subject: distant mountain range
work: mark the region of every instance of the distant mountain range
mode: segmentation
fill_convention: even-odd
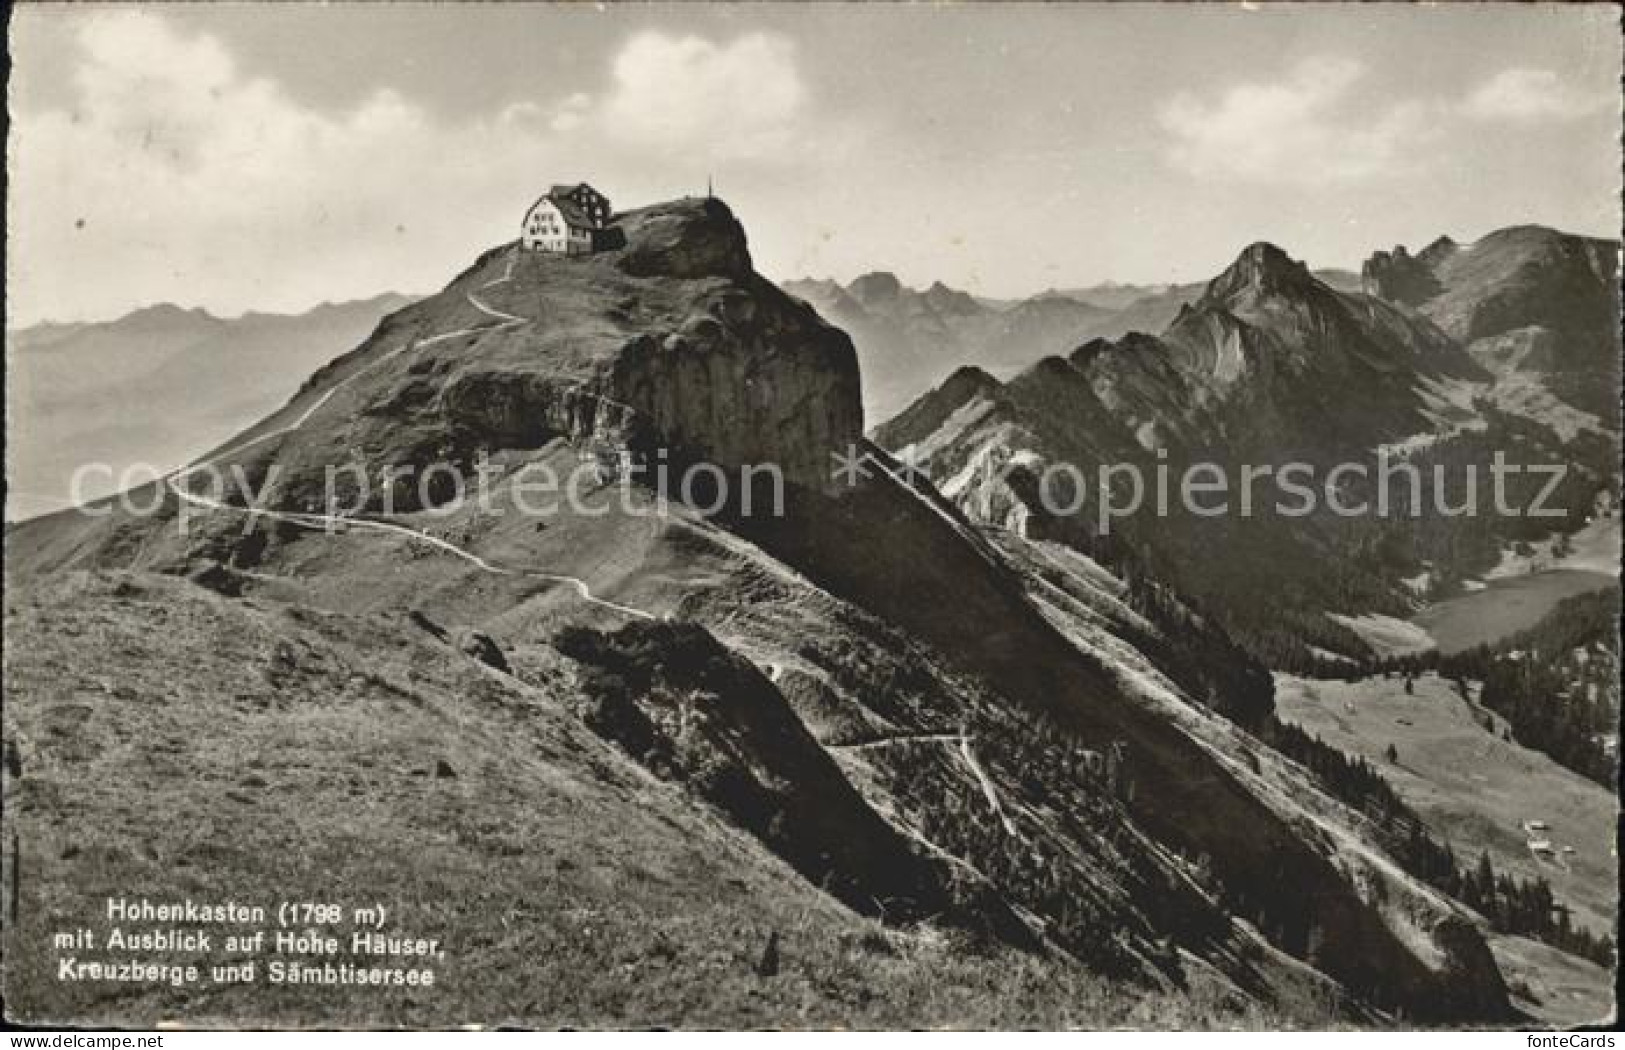
[[[115,473],[89,476],[85,496],[93,498],[114,492],[116,476],[135,463],[173,468],[276,407],[293,392],[307,374],[371,333],[383,316],[414,301],[410,296],[390,293],[364,300],[320,305],[305,313],[289,315],[250,313],[231,320],[167,304],[140,309],[110,322],[39,325],[6,333],[8,521],[59,508],[68,502],[70,476],[83,463],[107,463]]]
[[[994,373],[1007,374],[1048,353],[1057,353],[1109,325],[1114,311],[1063,296],[1038,296],[1013,303],[989,303],[937,282],[923,291],[907,288],[891,273],[877,272],[862,275],[844,287],[832,281],[805,280],[784,282],[783,289],[805,300],[853,337],[864,373],[864,413],[871,424],[880,423],[962,364],[975,361]]]
[[[1004,379],[1047,355],[1065,353],[1093,337],[1117,338],[1132,331],[1158,332],[1203,291],[1203,284],[1147,285],[1108,283],[1077,289],[1051,289],[1017,301],[980,298],[936,282],[921,292],[905,286],[890,272],[870,272],[843,286],[833,280],[805,279],[782,282],[783,289],[807,301],[852,335],[864,372],[864,408],[871,427],[885,422],[911,401],[963,365],[971,364]],[[1347,271],[1325,270],[1316,273],[1334,288],[1358,288],[1360,277]]]
[[[116,476],[135,463],[171,467],[275,407],[312,369],[365,336],[382,316],[414,300],[391,292],[371,299],[319,306],[300,315],[250,313],[230,319],[168,304],[149,306],[109,322],[46,323],[7,332],[9,481],[7,521],[65,506],[72,473],[84,463],[108,463],[116,474],[87,476],[83,494],[92,499],[116,490]],[[1107,284],[1042,293],[1017,301],[982,300],[938,282],[922,291],[907,288],[889,273],[874,272],[843,285],[827,280],[787,281],[782,287],[812,304],[853,336],[864,372],[863,402],[868,426],[878,426],[963,364],[972,364],[1005,378],[1047,355],[1065,353],[1088,339],[1162,330],[1203,286]],[[1359,279],[1342,271],[1319,271],[1342,284]]]

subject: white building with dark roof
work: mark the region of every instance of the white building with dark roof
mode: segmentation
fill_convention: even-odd
[[[604,229],[612,212],[609,199],[584,182],[573,185],[555,185],[526,212],[521,229],[521,248],[528,251],[541,251],[572,255],[591,253],[595,248],[597,231]]]

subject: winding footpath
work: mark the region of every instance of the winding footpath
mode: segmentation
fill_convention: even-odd
[[[956,750],[964,763],[976,780],[985,798],[1006,832],[1013,837],[1021,838],[1020,833],[1005,811],[995,785],[976,759],[971,748],[971,735],[963,733],[923,733],[919,734],[903,734],[849,745],[828,745],[834,748],[847,751],[858,751],[911,743],[951,743],[957,745]]]
[[[584,601],[632,618],[650,621],[659,619],[651,613],[595,595],[584,578],[568,574],[509,568],[494,564],[456,544],[422,531],[390,522],[337,515],[283,511],[233,505],[189,490],[186,479],[220,460],[301,429],[339,393],[358,378],[403,353],[443,342],[530,323],[527,319],[495,309],[468,291],[465,296],[472,307],[496,320],[494,324],[456,330],[403,345],[356,369],[329,389],[286,426],[271,430],[181,469],[163,478],[164,484],[182,501],[208,510],[233,512],[285,522],[315,531],[336,532],[357,529],[397,535],[454,556],[489,574],[536,579],[570,585]],[[504,276],[481,287],[489,287],[511,279],[514,256],[511,252]]]
[[[859,751],[880,748],[899,744],[914,743],[949,742],[958,743],[965,739],[965,735],[958,733],[944,733],[930,734],[922,733],[920,734],[901,734],[853,744],[839,745],[830,745],[849,751]]]

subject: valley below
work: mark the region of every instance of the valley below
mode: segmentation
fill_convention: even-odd
[[[1452,683],[1435,675],[1421,675],[1408,688],[1402,675],[1383,675],[1352,682],[1318,681],[1278,675],[1276,692],[1279,716],[1339,750],[1365,759],[1467,864],[1487,855],[1497,871],[1548,881],[1558,899],[1571,909],[1572,922],[1603,933],[1612,930],[1617,910],[1617,799],[1611,791],[1504,737],[1505,721],[1476,703],[1474,688],[1465,695]],[[1514,990],[1537,1016],[1556,1024],[1573,1023],[1610,1003],[1614,975],[1607,968],[1576,958],[1557,976],[1530,965],[1530,944],[1524,938],[1497,938],[1490,942]],[[1552,843],[1550,856],[1531,847],[1538,840]]]
[[[1428,607],[1409,621],[1424,631],[1433,639],[1437,650],[1446,655],[1495,643],[1534,626],[1565,598],[1601,590],[1617,582],[1617,576],[1583,570],[1553,568],[1522,576],[1489,580],[1484,588]]]
[[[1503,562],[1459,596],[1432,604],[1412,617],[1410,622],[1427,633],[1440,653],[1451,654],[1483,645],[1490,645],[1534,626],[1564,599],[1616,585],[1619,578],[1621,525],[1618,513],[1601,516],[1574,534],[1570,543],[1572,551],[1565,556],[1545,556],[1535,560],[1508,553]]]

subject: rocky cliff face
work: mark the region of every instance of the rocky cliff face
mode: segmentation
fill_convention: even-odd
[[[1495,373],[1541,377],[1559,396],[1607,421],[1617,420],[1619,242],[1575,236],[1535,225],[1499,230],[1465,246],[1442,236],[1412,258],[1402,246],[1370,257],[1363,269],[1370,293],[1413,308],[1468,348]]]
[[[1396,247],[1393,256],[1407,259],[1409,270],[1427,286],[1397,299],[1418,306],[1446,332],[1464,343],[1534,324],[1555,332],[1590,335],[1612,323],[1619,243],[1575,236],[1538,226],[1523,226],[1498,230],[1465,247],[1443,237],[1411,259]],[[1397,298],[1386,288],[1379,290],[1388,298]]]
[[[340,388],[349,412],[320,412],[276,444],[281,502],[309,507],[324,466],[351,449],[370,470],[448,463],[469,470],[481,455],[540,447],[555,437],[652,456],[662,449],[672,463],[704,460],[725,467],[775,464],[789,483],[814,490],[827,485],[828,454],[860,439],[863,427],[857,359],[850,340],[804,304],[754,274],[742,227],[721,201],[688,199],[618,215],[610,250],[582,258],[495,248],[438,294],[392,317],[371,340],[311,378],[290,413]]]
[[[1437,279],[1425,263],[1411,256],[1405,246],[1396,246],[1393,250],[1376,252],[1362,265],[1361,278],[1362,287],[1365,292],[1394,302],[1417,305],[1436,295],[1440,289]]]
[[[1310,295],[1320,284],[1303,262],[1293,259],[1278,247],[1267,242],[1256,242],[1244,249],[1226,270],[1210,282],[1204,295],[1205,300],[1229,302],[1251,300],[1270,295]]]
[[[1267,454],[1273,457],[1342,455],[1429,428],[1428,405],[1418,387],[1444,377],[1477,375],[1478,369],[1441,331],[1380,301],[1336,291],[1274,245],[1252,244],[1156,337],[1132,335],[1117,342],[1095,340],[1072,357],[1119,420],[1146,442]]]
[[[1378,445],[1435,430],[1443,412],[1435,391],[1465,386],[1483,373],[1459,346],[1425,318],[1371,296],[1338,292],[1272,244],[1250,245],[1159,333],[1090,340],[1065,357],[1052,357],[1004,383],[955,377],[875,433],[879,443],[924,462],[934,482],[972,517],[1028,536],[1069,542],[1124,569],[1131,564],[1211,610],[1256,652],[1301,651],[1300,631],[1324,649],[1361,644],[1320,627],[1333,601],[1402,601],[1397,584],[1370,572],[1353,581],[1326,562],[1339,523],[1272,514],[1275,497],[1266,486],[1251,518],[1236,512],[1243,467],[1273,470],[1293,461],[1326,464],[1368,458]],[[1174,491],[1184,470],[1196,464],[1225,465],[1228,513],[1215,517],[1185,512],[1175,491],[1164,513],[1149,509],[1156,477],[1167,476]],[[1139,513],[1113,522],[1110,538],[1099,535],[1102,467],[1137,468],[1148,498]],[[1078,511],[1048,513],[1040,487],[1046,472],[1079,470],[1087,483]],[[1114,505],[1131,503],[1132,482],[1122,480]],[[1072,500],[1051,498],[1050,506],[1067,507]]]

